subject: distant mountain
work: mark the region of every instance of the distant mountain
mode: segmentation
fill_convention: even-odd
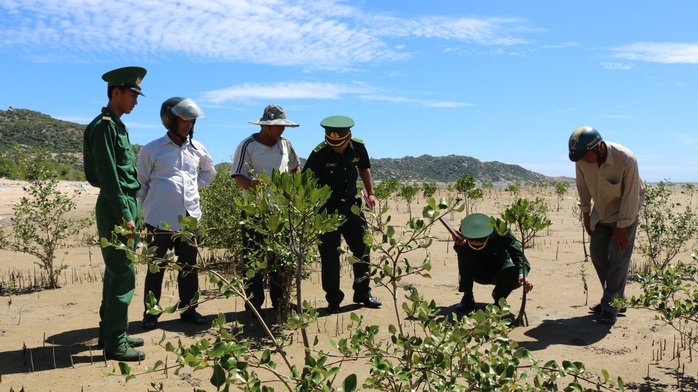
[[[12,173],[11,166],[15,147],[30,153],[34,151],[45,150],[52,152],[57,161],[74,166],[73,177],[82,173],[82,137],[85,125],[59,120],[32,110],[11,108],[6,111],[0,110],[0,177],[8,176]],[[465,174],[473,176],[478,181],[495,183],[520,181],[521,183],[532,182],[563,181],[572,179],[551,178],[515,165],[498,162],[482,162],[472,157],[452,155],[439,157],[423,155],[415,157],[371,159],[372,173],[375,180],[396,179],[402,182],[415,182],[433,181],[442,183],[447,182],[454,182]],[[135,146],[137,152],[141,146]]]
[[[521,181],[521,183],[532,182],[540,182],[553,181],[550,177],[525,169],[521,166],[496,162],[482,162],[472,157],[452,155],[437,157],[429,155],[424,155],[417,157],[371,159],[371,169],[374,179],[379,180],[395,178],[401,181],[416,182],[432,181],[441,182],[455,182],[464,175],[470,175],[479,181],[496,183]]]
[[[33,151],[43,149],[58,153],[74,153],[82,151],[82,135],[85,125],[59,120],[42,113],[25,109],[12,109],[6,111],[0,110],[0,153],[11,151],[16,146]]]

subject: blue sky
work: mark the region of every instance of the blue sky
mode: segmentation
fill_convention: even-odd
[[[230,161],[238,142],[259,128],[247,122],[260,117],[265,106],[272,103],[285,107],[289,119],[302,125],[284,132],[304,158],[324,138],[319,122],[328,115],[346,115],[355,119],[354,136],[364,139],[372,158],[454,154],[518,165],[551,176],[574,176],[573,164],[567,159],[567,138],[579,125],[595,126],[606,140],[624,144],[636,153],[642,178],[648,181],[698,182],[698,38],[696,1],[568,1],[382,0],[347,1],[333,0],[192,0],[170,1],[142,0],[0,0],[0,108],[27,108],[86,125],[108,101],[102,73],[121,66],[138,65],[149,70],[141,85],[146,95],[132,113],[123,117],[134,143],[144,144],[165,133],[158,116],[161,103],[172,95],[193,98],[204,108],[207,118],[196,125],[195,138],[204,143],[217,163]]]

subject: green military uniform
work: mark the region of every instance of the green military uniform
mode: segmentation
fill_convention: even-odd
[[[83,146],[85,175],[91,185],[101,189],[96,204],[96,220],[100,238],[104,237],[111,240],[115,224],[121,226],[124,221],[134,221],[137,228],[140,223],[140,207],[136,194],[140,187],[136,171],[136,157],[128,136],[128,130],[118,116],[105,106],[101,113],[85,129]],[[126,342],[128,323],[128,308],[135,290],[135,270],[125,251],[109,247],[101,249],[105,265],[102,299],[100,310],[100,337],[104,341],[105,352],[112,352]],[[106,73],[102,78],[112,84]],[[126,243],[126,239],[121,237],[122,242]],[[131,250],[135,251],[135,245]]]
[[[359,299],[370,298],[370,291],[368,275],[370,247],[364,243],[363,239],[366,231],[366,224],[363,215],[359,216],[351,212],[351,206],[356,205],[361,205],[361,199],[357,197],[357,189],[358,169],[370,169],[369,157],[363,141],[355,138],[348,141],[348,145],[343,154],[335,152],[330,146],[332,133],[328,131],[327,140],[319,144],[311,153],[302,171],[311,170],[317,179],[319,186],[328,185],[332,190],[331,197],[324,207],[328,213],[338,212],[346,217],[346,222],[336,231],[322,235],[319,249],[322,265],[322,283],[328,303],[337,305],[344,299],[344,294],[340,288],[340,257],[338,249],[343,235],[350,250],[355,257],[363,261],[352,264],[355,279],[353,285],[355,303]],[[340,132],[339,138],[343,137]]]
[[[468,304],[473,302],[473,283],[496,285],[491,294],[496,304],[501,298],[507,298],[512,291],[520,286],[518,278],[525,272],[527,277],[530,270],[530,264],[522,252],[520,244],[510,231],[501,236],[488,226],[489,217],[483,214],[472,214],[462,220],[461,231],[468,242],[465,246],[453,245],[458,257],[459,281],[459,291],[464,293],[462,303]]]

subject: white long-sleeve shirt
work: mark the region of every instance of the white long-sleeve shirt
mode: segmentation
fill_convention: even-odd
[[[590,212],[590,224],[592,231],[598,223],[614,224],[619,228],[625,228],[636,221],[644,198],[645,190],[644,184],[640,177],[636,158],[629,149],[617,143],[605,142],[607,147],[607,159],[600,167],[597,163],[588,163],[581,160],[576,163],[576,182],[581,212]]]
[[[143,213],[145,223],[164,230],[163,222],[167,223],[172,231],[177,231],[182,227],[178,222],[178,215],[189,215],[200,219],[202,215],[200,207],[200,200],[199,189],[208,185],[214,180],[216,173],[212,158],[204,146],[197,141],[186,140],[181,147],[174,143],[167,134],[149,143],[142,148],[139,154],[137,163],[138,179],[141,185],[138,195]]]

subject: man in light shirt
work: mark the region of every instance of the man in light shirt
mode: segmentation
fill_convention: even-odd
[[[172,237],[182,226],[179,222],[179,216],[190,216],[200,219],[201,215],[199,189],[208,185],[214,180],[216,173],[212,158],[201,143],[193,140],[194,126],[197,118],[204,118],[203,112],[193,100],[180,97],[174,97],[165,101],[161,107],[161,120],[167,130],[167,134],[149,143],[142,148],[138,158],[138,179],[141,185],[138,197],[141,202],[146,227],[148,231],[150,246],[156,246],[156,260],[164,258],[168,250],[173,250],[178,257],[177,263],[184,267],[178,274],[179,307],[187,309],[180,314],[180,318],[186,322],[201,325],[207,322],[206,318],[196,311],[196,304],[192,303],[199,289],[197,269],[190,267],[197,263],[198,248],[185,237]],[[147,305],[149,293],[153,294],[156,301],[160,301],[162,285],[165,269],[154,272],[149,269],[145,281],[145,296],[146,308],[142,324],[143,328],[149,330],[157,328],[159,315],[148,313]]]
[[[599,322],[611,325],[615,324],[618,310],[611,305],[616,297],[624,298],[624,291],[635,238],[639,212],[644,198],[645,188],[639,174],[637,160],[629,149],[619,144],[604,141],[598,131],[588,126],[583,126],[574,131],[569,140],[569,159],[576,163],[576,184],[585,228],[590,237],[590,255],[603,289],[603,294],[600,303],[590,309],[600,316]]]
[[[281,172],[298,173],[300,166],[300,160],[289,140],[282,136],[286,127],[298,127],[299,125],[287,119],[283,108],[277,105],[270,105],[265,108],[263,115],[260,119],[250,121],[251,124],[260,125],[260,130],[244,139],[238,146],[235,152],[231,169],[231,175],[246,196],[249,189],[256,189],[260,182],[257,176],[265,172],[271,177],[273,169],[277,169]],[[271,254],[266,254],[268,265],[272,267],[268,274],[271,301],[274,308],[279,306],[285,290],[281,275],[272,268],[277,262],[275,255]],[[259,313],[265,300],[264,287],[264,271],[258,271],[252,278],[246,279],[246,293]],[[252,229],[243,228],[244,264],[249,267],[252,263],[251,255],[263,244],[264,236]]]

